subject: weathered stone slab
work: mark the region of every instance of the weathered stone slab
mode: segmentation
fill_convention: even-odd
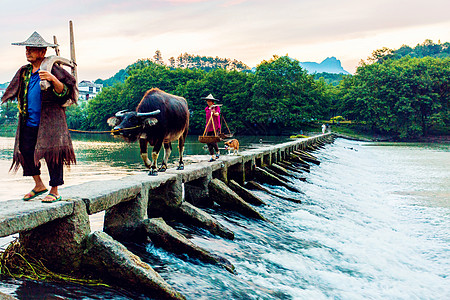
[[[95,275],[107,280],[116,285],[121,286],[127,289],[136,289],[156,299],[186,299],[183,295],[178,292],[163,279],[151,266],[144,262],[137,256],[132,253],[124,246],[103,232],[94,232],[88,236],[86,241],[87,249],[85,257],[86,268],[95,270]]]
[[[170,210],[179,207],[183,200],[182,185],[182,175],[177,175],[167,182],[159,187],[148,190],[148,216],[161,216],[166,214]]]
[[[298,175],[300,173],[302,173],[298,171],[294,172],[292,170],[288,170],[288,168],[286,168],[278,164],[273,164],[270,166],[267,167],[276,173],[282,175],[294,177],[302,181],[306,181],[306,178]]]
[[[279,180],[285,183],[290,183],[290,180],[286,178],[282,177],[282,175],[272,170],[272,169],[267,166],[260,168],[263,170],[269,174],[275,177]]]
[[[221,224],[214,218],[209,214],[200,209],[185,201],[183,201],[176,213],[178,214],[178,218],[187,221],[192,224],[206,229],[212,233],[227,239],[234,240],[234,233]]]
[[[127,240],[134,239],[137,228],[141,221],[145,220],[147,218],[148,196],[149,190],[144,188],[143,188],[136,198],[130,201],[120,203],[106,210],[104,218],[104,226],[103,230],[114,238],[121,240],[125,239]]]
[[[268,168],[281,175],[289,176],[293,175],[286,170],[286,169],[279,165],[275,163],[270,166],[268,166]]]
[[[184,183],[185,199],[188,202],[196,206],[213,207],[213,201],[209,197],[209,190],[208,185],[212,178],[212,173],[208,173],[207,176],[194,180]]]
[[[71,215],[74,211],[74,203],[69,201],[64,201],[53,203],[43,203],[38,200],[33,201],[13,200],[9,200],[7,201],[0,201],[0,237],[6,236],[23,231],[30,230],[48,222]]]
[[[237,155],[221,155],[219,159],[218,158],[219,163],[221,161],[225,163],[225,166],[228,166],[238,164],[243,162],[243,157],[240,153]]]
[[[79,269],[82,259],[82,254],[84,250],[84,243],[85,239],[90,232],[89,217],[87,213],[85,203],[81,200],[73,201],[74,209],[73,214],[44,224],[28,231],[21,232],[19,236],[20,244],[34,257],[43,261],[45,266],[54,271],[66,273],[68,274]]]
[[[186,182],[192,181],[198,179],[202,177],[207,177],[209,173],[210,175],[212,172],[212,167],[211,169],[212,164],[206,161],[205,162],[201,162],[185,166],[184,170],[174,170],[170,169],[165,172],[167,173],[180,175],[183,183]]]
[[[285,187],[291,191],[300,193],[304,193],[302,191],[290,184],[285,181],[282,180],[278,177],[270,173],[265,170],[258,167],[256,167],[255,170],[255,177],[259,180],[267,183],[272,185],[276,185]]]
[[[202,261],[220,266],[232,273],[235,273],[235,268],[229,261],[222,257],[217,256],[198,246],[193,243],[166,223],[162,218],[151,218],[153,219],[148,219],[142,222],[142,227],[148,236],[155,245],[173,253],[180,254],[186,254],[192,258],[196,258]]]
[[[287,169],[294,172],[300,173],[305,172],[310,173],[310,170],[304,167],[299,164],[297,165],[291,162],[287,161],[282,161],[278,162],[278,164]]]
[[[233,191],[235,192],[242,198],[247,202],[256,205],[266,205],[266,203],[258,197],[255,195],[249,190],[243,187],[233,180],[230,180],[228,184]]]
[[[247,203],[237,194],[232,190],[223,182],[217,179],[213,179],[210,183],[209,187],[210,189],[210,197],[220,205],[225,208],[238,212],[245,216],[262,220],[266,219],[261,215],[252,207]]]
[[[248,183],[247,181],[246,187],[256,189],[261,190],[267,193],[280,198],[294,202],[299,203],[301,203],[301,200],[289,197],[284,196],[274,192],[258,183],[253,181],[249,181]]]
[[[129,201],[136,198],[141,191],[144,183],[148,189],[159,187],[169,180],[174,180],[176,175],[159,173],[158,176],[149,176],[145,173],[138,175],[128,176],[116,180],[106,181],[97,181],[89,182],[74,186],[69,187],[62,189],[66,199],[75,198],[81,198],[87,203],[88,213],[93,214],[110,208],[119,203]]]

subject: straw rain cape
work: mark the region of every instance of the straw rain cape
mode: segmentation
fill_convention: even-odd
[[[42,95],[41,120],[39,126],[37,143],[35,149],[35,158],[36,165],[43,157],[49,164],[62,162],[66,165],[76,164],[76,159],[66,121],[65,108],[62,106],[69,98],[76,102],[77,87],[75,78],[62,68],[54,64],[51,73],[57,77],[67,88],[64,94],[57,96],[52,87],[45,91],[41,91]],[[23,107],[23,98],[25,86],[24,78],[29,66],[27,64],[19,69],[6,90],[2,98],[2,103],[17,99],[19,103],[19,107]],[[19,149],[20,137],[20,130],[26,121],[26,117],[19,113],[19,120],[16,133],[13,160],[10,170],[16,172],[23,161],[23,157]]]

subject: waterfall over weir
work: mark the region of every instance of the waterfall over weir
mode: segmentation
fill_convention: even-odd
[[[256,178],[248,179],[261,185],[267,191],[251,189],[252,193],[266,204],[252,207],[266,220],[255,219],[218,205],[199,207],[235,234],[233,239],[222,237],[198,226],[170,218],[164,218],[169,225],[196,245],[231,262],[235,268],[234,274],[220,265],[208,263],[199,259],[165,250],[151,242],[124,242],[125,246],[153,268],[166,282],[187,299],[304,299],[319,298],[359,299],[365,297],[373,299],[444,299],[449,295],[448,280],[450,256],[448,248],[449,234],[449,206],[441,205],[441,201],[429,203],[429,198],[444,198],[449,192],[445,184],[436,187],[436,182],[449,180],[441,164],[436,164],[430,178],[436,181],[431,197],[411,187],[407,174],[425,181],[415,170],[422,165],[413,160],[413,154],[398,153],[365,144],[339,139],[311,153],[320,161],[320,165],[309,163],[311,169],[300,174],[278,175],[301,192],[296,192],[283,186],[266,183]],[[39,290],[68,299],[160,299],[144,293],[97,287],[92,288],[69,285],[49,285],[41,282]],[[28,299],[22,291],[31,290],[24,284],[12,295],[21,299]],[[449,151],[434,152],[435,159],[447,160]],[[6,282],[0,289],[4,293],[9,285],[14,287],[15,282]],[[397,168],[403,166],[404,176]],[[433,180],[426,185],[433,188]]]

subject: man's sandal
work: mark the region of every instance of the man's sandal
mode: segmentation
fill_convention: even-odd
[[[57,196],[53,194],[49,193],[43,200],[42,198],[42,202],[45,203],[51,203],[56,202],[62,200],[62,197],[61,196]]]
[[[24,201],[28,201],[33,199],[38,196],[47,192],[48,191],[47,189],[37,192],[33,189],[33,190],[24,196],[23,199]]]

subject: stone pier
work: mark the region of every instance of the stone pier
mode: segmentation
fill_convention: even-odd
[[[253,218],[264,220],[251,205],[265,205],[241,185],[255,178],[255,170],[262,170],[266,168],[275,178],[281,167],[269,169],[267,167],[292,157],[302,157],[316,163],[306,152],[333,141],[333,134],[326,134],[308,138],[298,139],[275,145],[263,145],[259,148],[243,151],[236,155],[224,155],[214,162],[203,161],[186,165],[184,170],[169,169],[157,176],[148,176],[147,172],[115,180],[90,182],[60,189],[65,201],[45,205],[39,201],[6,200],[0,202],[0,238],[18,233],[20,244],[53,271],[75,275],[85,272],[89,272],[110,283],[128,288],[133,287],[151,295],[167,299],[185,299],[176,291],[147,264],[124,247],[120,242],[124,240],[145,240],[153,237],[158,246],[195,256],[208,263],[217,264],[234,273],[234,266],[218,253],[211,253],[198,247],[173,230],[163,220],[176,220],[202,227],[224,238],[233,239],[234,234],[210,215],[201,209],[218,203],[228,209],[238,204],[240,208],[239,212]],[[91,232],[88,216],[105,211],[103,232]],[[162,232],[160,238],[154,236]],[[284,179],[280,176],[280,182]]]

